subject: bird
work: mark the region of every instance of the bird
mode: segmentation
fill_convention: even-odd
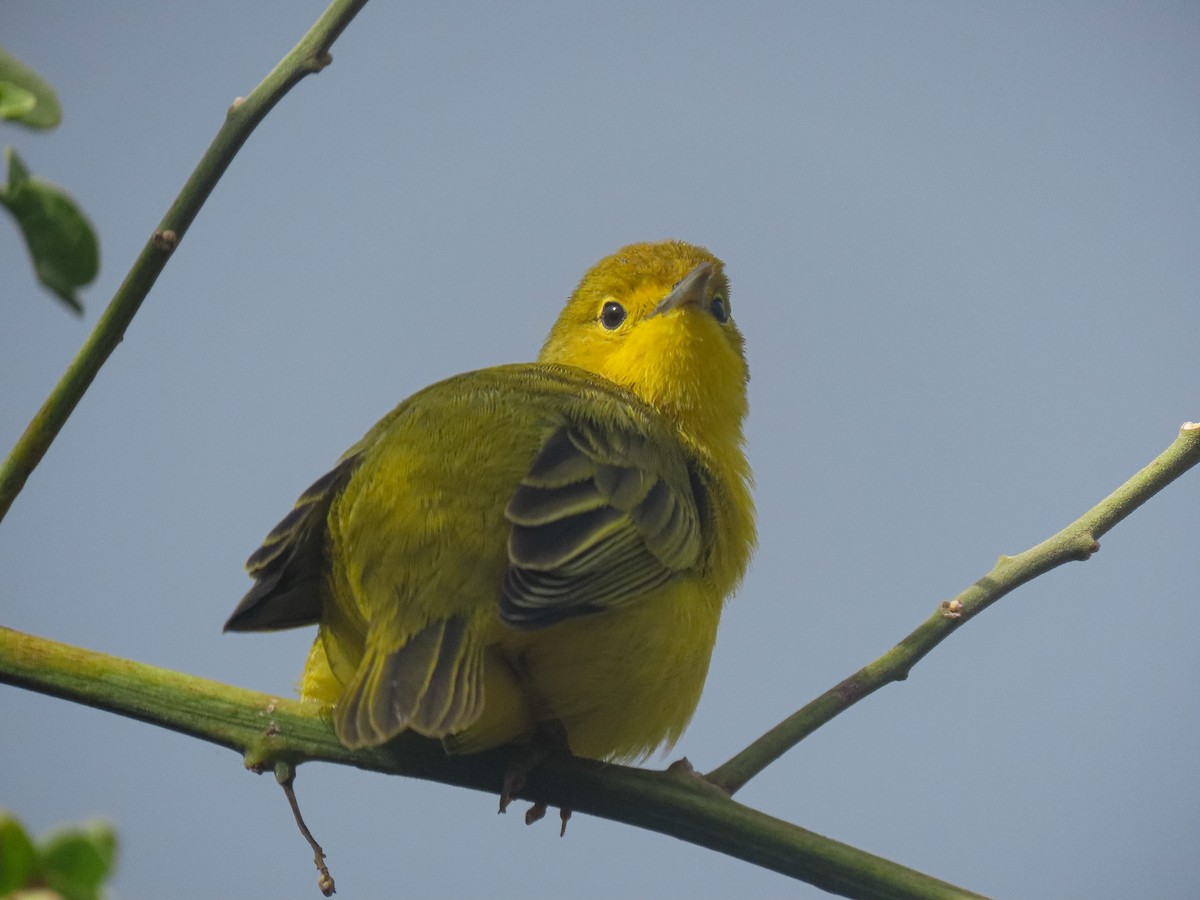
[[[550,732],[575,756],[634,763],[674,745],[693,715],[704,685],[723,607],[743,578],[756,542],[751,472],[744,445],[748,374],[743,338],[732,317],[725,265],[701,246],[672,240],[628,245],[588,269],[558,316],[535,362],[494,366],[448,378],[415,393],[390,412],[304,493],[245,564],[254,584],[225,623],[225,631],[267,631],[315,624],[319,627],[299,683],[301,698],[329,709],[336,737],[349,749],[379,746],[408,731],[441,741],[448,754],[477,753],[506,744],[525,745]]]

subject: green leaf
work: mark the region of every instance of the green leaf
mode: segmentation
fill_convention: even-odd
[[[65,900],[96,900],[101,896],[104,882],[112,872],[116,849],[116,836],[111,826],[104,822],[92,821],[79,827],[59,832],[49,837],[41,847],[43,876],[47,886],[59,892]]]
[[[73,309],[81,314],[83,307],[76,295],[77,289],[95,280],[99,267],[98,242],[91,224],[69,195],[56,185],[30,174],[12,147],[5,147],[5,154],[8,165],[8,185],[0,190],[0,201],[15,217],[26,242],[38,279]]]
[[[54,128],[62,121],[62,111],[56,93],[51,85],[40,77],[36,72],[0,48],[0,118],[7,119],[38,129]],[[20,97],[32,98],[32,103]]]
[[[38,99],[30,92],[10,82],[0,81],[0,119],[19,119],[35,108]]]
[[[37,869],[37,853],[27,833],[15,817],[5,812],[0,812],[0,897],[5,897],[19,889],[28,886]]]

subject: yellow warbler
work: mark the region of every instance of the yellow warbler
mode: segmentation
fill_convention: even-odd
[[[721,262],[703,248],[675,241],[631,245],[602,260],[584,276],[553,327],[536,362],[481,369],[436,383],[402,402],[305,493],[246,565],[256,582],[229,619],[226,630],[266,630],[320,624],[301,682],[301,695],[332,706],[336,736],[350,749],[381,744],[407,730],[442,739],[449,753],[467,753],[529,739],[543,726],[552,727],[578,756],[631,760],[676,741],[697,706],[724,602],[743,576],[756,537],[742,433],[748,372]]]

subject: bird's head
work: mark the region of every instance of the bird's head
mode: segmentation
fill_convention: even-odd
[[[721,261],[703,248],[678,241],[632,244],[595,264],[584,276],[550,332],[539,357],[539,362],[569,365],[592,371],[634,392],[701,444],[740,442],[748,376],[742,336],[732,319],[728,283]]]

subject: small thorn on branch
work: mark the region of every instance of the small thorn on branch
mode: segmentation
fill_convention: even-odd
[[[314,74],[321,71],[333,62],[333,57],[329,52],[325,51],[310,58],[307,63],[306,67],[309,72]]]

